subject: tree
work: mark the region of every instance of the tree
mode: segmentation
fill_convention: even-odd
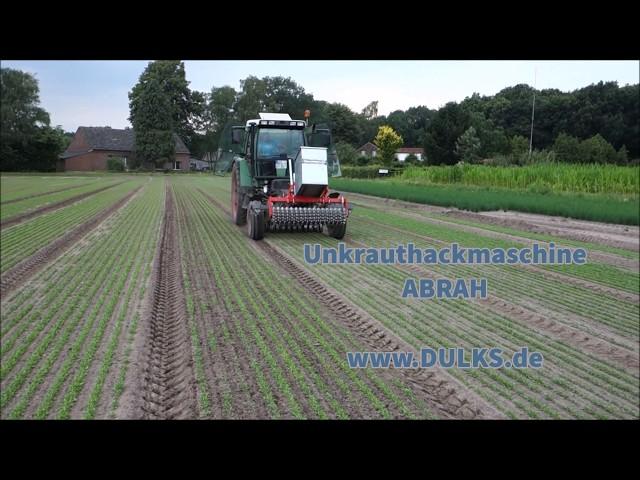
[[[617,163],[620,165],[627,165],[628,163],[628,151],[625,145],[624,145],[618,150],[617,155]]]
[[[552,149],[555,153],[558,161],[568,163],[581,163],[580,152],[580,141],[575,137],[568,135],[564,133],[559,134],[554,143]]]
[[[58,156],[66,146],[64,133],[60,127],[50,128],[49,114],[40,106],[38,81],[31,74],[17,70],[1,67],[0,72],[0,134],[0,169],[5,171],[16,170],[42,170],[47,171],[55,169]]]
[[[425,139],[425,152],[427,155],[427,163],[433,165],[444,164],[451,165],[457,163],[457,158],[455,154],[456,141],[471,125],[471,118],[469,112],[454,102],[450,102],[440,109],[428,126],[426,130]]]
[[[617,153],[613,146],[603,138],[600,134],[597,134],[592,137],[581,142],[579,149],[582,163],[616,163],[617,157]]]
[[[374,142],[377,147],[384,165],[391,165],[396,151],[403,143],[402,137],[395,132],[390,126],[383,125],[379,129]]]
[[[351,145],[345,142],[339,142],[335,144],[336,153],[341,164],[348,165],[354,164],[356,161],[357,153],[355,148]]]
[[[184,63],[180,61],[163,61],[150,62],[129,94],[130,106],[130,120],[133,125],[139,109],[143,103],[141,97],[149,98],[148,89],[152,88],[157,92],[161,92],[168,99],[164,102],[171,120],[173,131],[178,134],[189,148],[198,125],[199,117],[203,112],[204,106],[204,96],[198,92],[191,92],[185,74]]]
[[[346,142],[352,145],[358,144],[361,139],[357,116],[345,105],[338,103],[333,103],[326,106],[325,111],[332,134],[333,138],[335,142]]]
[[[135,95],[130,96],[131,121],[135,133],[136,153],[137,161],[146,166],[161,166],[164,162],[175,158],[175,141],[174,137],[175,117],[172,107],[172,100],[163,87],[162,83],[154,81],[145,81],[144,83],[140,83],[134,87]]]
[[[367,105],[362,111],[362,114],[365,119],[370,120],[378,116],[378,101],[373,101]]]
[[[466,163],[478,163],[481,158],[479,154],[481,147],[480,139],[477,137],[475,128],[471,126],[460,136],[456,143],[456,147],[455,152],[460,160]]]

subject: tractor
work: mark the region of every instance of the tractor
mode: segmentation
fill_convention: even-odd
[[[217,173],[231,170],[231,218],[236,225],[247,225],[248,236],[254,240],[261,240],[267,232],[325,232],[338,240],[344,237],[351,208],[344,196],[336,192],[329,192],[328,177],[341,174],[336,152],[329,152],[332,145],[330,130],[314,124],[309,128],[308,121],[294,120],[287,114],[277,113],[260,113],[258,119],[248,120],[245,125],[228,128],[231,148],[225,151],[231,155],[220,155],[216,167]],[[305,118],[310,114],[306,110]]]

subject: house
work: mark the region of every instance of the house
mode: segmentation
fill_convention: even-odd
[[[402,147],[396,150],[395,157],[399,162],[404,162],[408,156],[412,154],[416,156],[418,161],[422,161],[424,158],[424,152],[423,148]]]
[[[121,129],[115,129],[108,127],[79,127],[76,132],[70,144],[60,158],[58,170],[71,171],[92,171],[107,170],[107,162],[110,157],[123,158],[126,169],[135,153],[135,135],[133,130],[129,128]],[[162,169],[181,170],[190,170],[190,152],[180,138],[174,134],[175,140],[175,159],[163,165]]]
[[[377,154],[377,147],[372,142],[368,142],[363,145],[357,149],[357,154],[360,156],[375,157]]]
[[[419,161],[424,160],[424,152],[423,148],[403,147],[396,150],[395,154],[395,158],[400,162],[404,162],[408,156],[412,154],[416,156]],[[363,145],[357,149],[357,153],[359,156],[376,157],[377,153],[377,149],[376,145],[371,142],[368,142]]]

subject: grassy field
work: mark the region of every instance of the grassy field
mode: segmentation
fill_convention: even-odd
[[[640,224],[640,198],[636,195],[627,195],[568,193],[536,193],[527,191],[462,185],[416,184],[394,179],[385,179],[367,180],[343,178],[331,178],[330,185],[333,189],[407,201],[475,211],[509,210],[620,224],[635,225]]]
[[[630,167],[590,164],[580,165],[557,163],[548,164],[540,163],[526,166],[510,167],[499,167],[476,165],[416,167],[407,167],[397,179],[407,183],[427,185],[434,184],[455,184],[480,187],[488,187],[530,191],[534,193],[583,193],[632,195],[637,197],[640,193],[640,167]]]
[[[307,265],[302,257],[305,242],[336,246],[337,240],[322,234],[270,234],[256,243],[230,221],[230,178],[205,175],[99,175],[53,185],[50,178],[3,176],[0,207],[24,204],[6,219],[25,213],[36,215],[1,229],[0,418],[319,418],[396,418],[639,419],[640,257],[637,247],[614,247],[595,238],[584,241],[486,223],[481,219],[453,218],[436,211],[356,198],[344,241],[350,246],[384,247],[411,242],[422,248],[439,248],[450,243],[491,248],[530,246],[533,240],[589,249],[589,262],[583,266],[401,265]],[[537,370],[491,369],[349,369],[345,353],[356,351],[418,350],[423,347],[499,347],[507,357],[523,345],[544,354],[544,367]],[[457,278],[483,277],[489,281],[489,299],[472,301],[403,299],[400,294],[406,278]],[[72,198],[82,191],[88,195],[39,214],[39,208]],[[351,185],[385,186],[394,194],[392,182],[360,182],[338,179]],[[109,182],[111,188],[95,191]]]

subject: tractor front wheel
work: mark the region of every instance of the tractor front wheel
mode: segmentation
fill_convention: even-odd
[[[233,222],[237,225],[244,225],[247,220],[247,209],[242,207],[242,195],[240,189],[240,185],[239,170],[236,162],[234,164],[232,170],[231,200],[231,214]]]
[[[257,209],[255,209],[250,205],[247,211],[247,220],[248,236],[253,240],[260,240],[264,238],[265,230],[265,224],[264,211]]]
[[[343,239],[346,233],[346,221],[345,223],[336,225],[329,225],[327,226],[328,232],[329,235],[334,238],[339,239]]]

